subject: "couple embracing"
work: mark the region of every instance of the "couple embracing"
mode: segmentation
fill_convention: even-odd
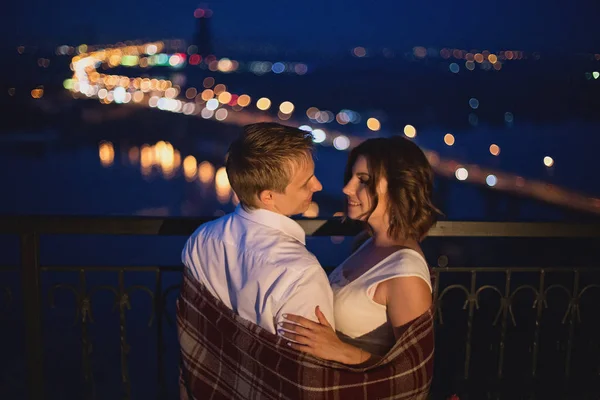
[[[240,202],[234,212],[200,226],[188,240],[182,252],[185,273],[177,313],[182,364],[180,382],[182,399],[225,398],[342,398],[426,398],[432,376],[433,348],[432,289],[429,269],[419,244],[434,223],[439,212],[432,202],[433,172],[422,150],[404,137],[377,138],[364,141],[350,152],[344,176],[345,217],[364,222],[369,238],[327,277],[315,256],[305,248],[305,231],[290,217],[307,211],[314,193],[323,189],[315,173],[312,136],[309,132],[273,123],[259,123],[245,126],[243,132],[230,146],[226,162],[228,178]]]

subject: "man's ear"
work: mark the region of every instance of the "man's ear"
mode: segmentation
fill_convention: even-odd
[[[263,191],[259,193],[258,198],[259,202],[263,204],[266,208],[271,208],[274,202],[274,198],[273,193],[271,190],[263,190]]]

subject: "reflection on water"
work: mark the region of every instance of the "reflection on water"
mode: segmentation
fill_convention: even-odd
[[[215,177],[215,187],[218,201],[223,204],[225,204],[230,201],[232,191],[230,185],[225,167],[220,167],[217,171]]]
[[[215,168],[211,163],[207,161],[203,161],[198,165],[198,169],[197,171],[198,177],[201,182],[206,184],[210,183],[213,179],[215,175]]]
[[[195,157],[191,155],[189,155],[184,159],[183,163],[183,167],[184,175],[187,181],[189,182],[193,181],[196,177],[197,173],[197,162]]]
[[[108,167],[112,165],[114,161],[114,154],[115,156],[113,144],[111,142],[107,142],[103,141],[105,142],[100,142],[99,147],[99,157],[101,162],[104,167]]]
[[[216,168],[211,162],[205,160],[199,163],[194,155],[187,155],[181,163],[181,152],[170,143],[166,141],[158,141],[155,145],[144,144],[139,147],[135,146],[129,148],[126,152],[129,163],[133,166],[139,166],[142,175],[147,178],[151,176],[157,170],[165,180],[171,180],[182,171],[186,181],[191,182],[197,181],[207,188],[213,181],[217,200],[221,204],[231,203],[236,206],[240,201],[232,190],[225,167]],[[103,167],[108,168],[114,164],[115,151],[112,142],[102,140],[99,144],[99,158]],[[312,203],[307,216],[318,216],[318,205]]]
[[[181,155],[179,151],[175,149],[169,142],[160,141],[153,145],[143,144],[140,149],[133,147],[128,150],[128,158],[131,164],[135,165],[140,161],[141,173],[146,177],[150,176],[154,168],[160,170],[164,178],[168,180],[174,177],[178,171],[181,164]]]
[[[140,149],[137,147],[131,147],[128,152],[128,156],[130,163],[134,164],[139,162],[140,158]]]

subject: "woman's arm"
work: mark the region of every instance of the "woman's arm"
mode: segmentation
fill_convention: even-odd
[[[278,333],[285,338],[289,339],[288,345],[297,350],[302,351],[323,359],[337,361],[348,365],[355,364],[360,364],[370,359],[372,355],[364,350],[341,341],[317,305],[315,311],[319,324],[298,315],[286,314],[283,316],[288,322],[279,323]]]
[[[370,359],[373,355],[359,348],[346,343],[340,340],[335,332],[317,306],[315,310],[319,323],[314,322],[298,315],[288,314],[283,315],[284,319],[291,322],[284,322],[279,324],[278,333],[285,338],[291,340],[288,345],[297,350],[302,351],[323,359],[336,361],[346,364],[360,364]],[[405,329],[407,324],[420,316],[428,310],[432,302],[431,294],[428,284],[420,277],[398,277],[381,283],[377,288],[376,301],[382,299],[387,308],[388,319],[393,328],[396,340],[401,336]]]
[[[407,324],[424,314],[431,307],[432,301],[431,290],[425,281],[421,277],[400,277],[391,279],[380,284],[375,295],[376,300],[383,299],[387,308],[388,320],[393,327],[395,338],[397,341],[405,330]]]

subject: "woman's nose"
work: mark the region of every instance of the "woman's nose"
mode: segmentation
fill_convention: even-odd
[[[350,196],[354,194],[354,190],[349,182],[342,190],[345,195]]]

